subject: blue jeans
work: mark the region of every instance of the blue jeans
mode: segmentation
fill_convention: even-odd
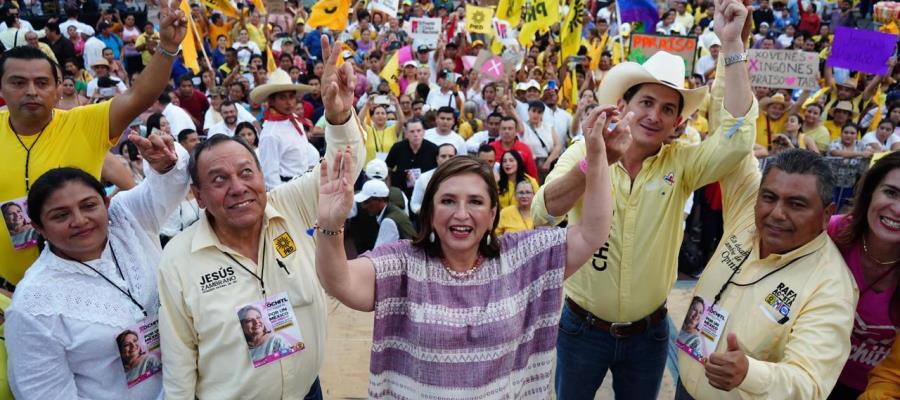
[[[617,399],[639,400],[648,399],[656,399],[665,367],[669,340],[669,328],[666,318],[650,326],[643,334],[625,338],[615,338],[609,333],[596,328],[564,306],[561,317],[557,342],[557,363],[555,381],[557,398],[561,400],[592,400],[602,383],[607,371],[611,369],[613,376],[613,388]]]

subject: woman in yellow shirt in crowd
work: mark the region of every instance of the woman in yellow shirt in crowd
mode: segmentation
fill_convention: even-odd
[[[526,230],[534,229],[531,213],[531,205],[535,192],[533,187],[530,181],[524,180],[517,184],[515,190],[515,196],[517,204],[508,206],[503,208],[500,213],[498,226],[495,229],[496,235],[501,235]]]
[[[376,95],[369,95],[368,99],[360,114],[366,116],[365,124],[367,137],[366,144],[366,162],[370,161],[376,157],[384,161],[390,149],[398,140],[398,127],[403,126],[405,121],[405,117],[400,107],[396,97],[392,95],[383,97],[388,97],[390,102],[394,104],[393,111],[396,115],[396,122],[388,127],[388,104],[375,104]]]
[[[524,166],[524,162],[518,151],[510,150],[503,154],[501,161],[498,184],[499,192],[499,207],[502,209],[508,206],[517,205],[517,199],[515,195],[517,184],[524,181],[531,183],[534,192],[536,193],[539,187],[536,179],[525,173]]]

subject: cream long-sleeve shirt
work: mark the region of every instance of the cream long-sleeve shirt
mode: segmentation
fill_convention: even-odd
[[[172,399],[302,399],[317,376],[324,357],[326,317],[326,298],[318,280],[314,264],[315,240],[305,232],[316,222],[319,180],[318,165],[314,171],[268,192],[258,259],[264,264],[258,265],[221,243],[211,228],[209,216],[205,213],[198,222],[170,241],[163,254],[159,272],[160,310],[160,327],[165,397]],[[300,329],[306,349],[269,364],[254,368],[235,308],[262,299],[259,281],[229,258],[227,254],[264,279],[267,297],[286,291]],[[333,161],[336,150],[351,146],[355,165],[354,177],[360,173],[365,155],[362,139],[364,132],[354,114],[346,124],[326,127],[327,158]]]

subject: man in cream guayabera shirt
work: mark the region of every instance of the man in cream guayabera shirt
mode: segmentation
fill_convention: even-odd
[[[718,180],[736,167],[752,148],[757,107],[751,91],[741,34],[748,12],[738,0],[717,0],[716,32],[722,43],[722,58],[717,76],[729,87],[723,107],[715,111],[725,117],[727,129],[720,129],[698,146],[663,143],[699,106],[706,95],[705,89],[683,89],[684,64],[682,59],[665,52],[657,53],[642,65],[631,62],[621,63],[609,71],[598,92],[602,104],[615,104],[622,119],[618,123],[630,129],[633,142],[611,171],[615,211],[610,239],[591,260],[565,283],[566,304],[561,317],[557,349],[556,391],[560,399],[593,399],[608,370],[612,370],[617,399],[656,398],[665,364],[668,346],[665,301],[676,277],[676,259],[682,236],[682,212],[685,202],[696,189]],[[582,205],[579,195],[585,179],[578,166],[585,156],[584,142],[576,142],[567,149],[535,198],[532,208],[535,225],[555,222],[567,212],[571,224],[580,220]]]
[[[196,147],[191,161],[192,191],[205,212],[198,223],[171,240],[164,251],[159,271],[161,348],[163,355],[164,387],[166,399],[300,399],[316,388],[316,378],[324,357],[326,318],[326,298],[317,278],[314,261],[315,239],[306,232],[316,221],[319,179],[318,171],[297,178],[266,193],[263,173],[252,149],[235,138],[217,135]],[[328,55],[324,80],[332,85],[324,86],[327,158],[332,160],[335,153],[350,147],[354,158],[355,174],[359,174],[365,155],[362,128],[352,110],[354,77],[349,63],[339,68],[334,65],[341,47],[339,42],[332,48],[323,36],[323,54]]]
[[[840,253],[824,230],[835,207],[832,201],[833,176],[828,166],[817,154],[803,150],[790,150],[770,159],[761,178],[755,158],[748,155],[737,169],[722,179],[724,230],[723,238],[695,288],[694,299],[704,304],[704,312],[693,321],[702,335],[693,351],[678,351],[680,380],[675,399],[825,399],[832,390],[848,355],[858,293],[855,282]],[[720,102],[723,87],[715,84],[711,106]]]

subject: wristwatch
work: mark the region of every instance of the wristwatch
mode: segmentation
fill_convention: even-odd
[[[726,55],[724,57],[724,64],[726,67],[740,62],[748,62],[748,55],[745,51],[741,53],[737,53]]]
[[[161,54],[170,57],[174,58],[178,56],[181,52],[181,48],[179,47],[174,53],[164,49],[159,43],[156,48],[156,51]]]

